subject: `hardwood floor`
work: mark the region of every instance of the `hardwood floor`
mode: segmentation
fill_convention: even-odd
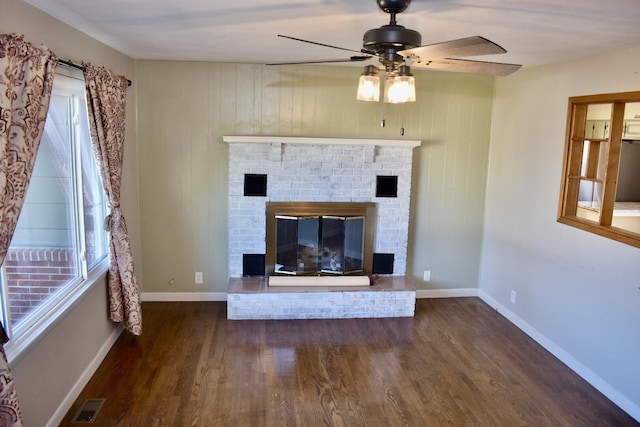
[[[226,321],[226,302],[178,303],[144,303],[144,334],[136,338],[124,332],[60,425],[74,425],[71,420],[85,399],[106,398],[93,426],[438,426],[442,425],[515,426],[630,426],[638,423],[478,298],[417,299],[415,318],[377,319],[252,321]]]

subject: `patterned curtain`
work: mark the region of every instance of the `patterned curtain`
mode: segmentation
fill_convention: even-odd
[[[13,34],[2,34],[0,38],[0,265],[3,262],[17,223],[33,168],[35,157],[43,131],[51,94],[54,73],[58,60],[50,50],[43,46],[37,47],[25,41],[23,35]],[[22,418],[12,376],[8,364],[3,345],[8,338],[1,327],[0,362],[0,426],[22,426]]]
[[[120,190],[124,149],[125,121],[125,105],[128,82],[123,76],[118,76],[102,67],[97,67],[83,62],[90,130],[94,151],[111,211],[107,225],[110,233],[110,267],[109,282],[110,314],[112,321],[124,322],[125,328],[135,335],[142,334],[142,316],[139,289],[134,272],[134,266],[126,224],[120,205]]]

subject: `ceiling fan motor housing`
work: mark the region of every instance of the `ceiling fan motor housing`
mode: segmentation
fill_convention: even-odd
[[[421,34],[414,30],[408,29],[399,25],[386,25],[379,28],[373,29],[366,31],[363,37],[363,45],[364,49],[370,50],[375,52],[379,52],[387,48],[397,47],[400,50],[421,46]]]
[[[395,15],[404,11],[409,5],[412,0],[377,0],[377,4],[381,10],[391,15],[391,22],[379,28],[368,30],[363,37],[363,49],[379,53],[395,49],[397,51],[417,47],[421,45],[421,35],[417,31],[405,28],[395,22]]]
[[[403,63],[405,59],[396,52],[403,50],[421,46],[421,36],[418,32],[399,25],[386,25],[379,28],[368,30],[363,37],[363,51],[373,52],[379,56],[382,63],[386,66]]]

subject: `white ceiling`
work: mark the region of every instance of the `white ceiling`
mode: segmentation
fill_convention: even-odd
[[[206,0],[25,0],[33,5],[125,54],[137,59],[182,60],[263,63],[286,61],[347,58],[351,53],[280,38],[277,33],[356,50],[361,48],[362,35],[365,31],[388,23],[389,16],[379,10],[375,0],[238,0],[232,1]],[[398,23],[421,33],[423,45],[470,36],[481,35],[504,47],[509,53],[477,59],[522,64],[527,67],[582,57],[627,47],[640,45],[640,0],[414,0],[405,13],[398,14]]]

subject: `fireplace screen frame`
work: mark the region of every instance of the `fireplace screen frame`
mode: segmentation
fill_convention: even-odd
[[[266,202],[266,244],[265,271],[267,275],[275,275],[276,257],[277,225],[277,216],[304,217],[365,217],[363,269],[351,274],[372,274],[373,256],[373,246],[376,227],[376,204],[368,202]],[[333,274],[328,272],[314,271],[308,274]]]

